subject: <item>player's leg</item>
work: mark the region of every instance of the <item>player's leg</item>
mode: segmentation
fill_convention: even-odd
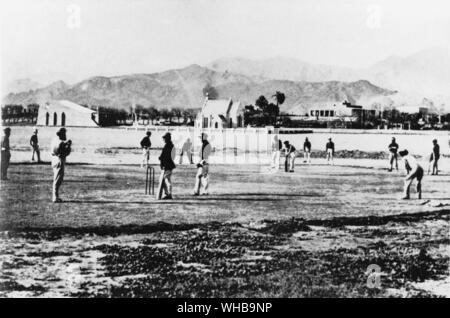
[[[423,169],[418,169],[420,170],[416,173],[417,183],[416,187],[418,198],[418,199],[422,199],[422,182],[424,174]]]
[[[164,176],[164,182],[165,186],[166,196],[167,199],[171,199],[172,197],[172,184],[171,179],[172,171],[170,170],[166,170]]]
[[[404,199],[409,199],[410,197],[410,187],[414,179],[414,177],[409,177],[411,178],[405,179],[404,183],[403,198]]]
[[[39,146],[36,146],[36,153],[38,162],[41,162],[40,151],[40,150]]]
[[[34,157],[36,150],[34,146],[33,146],[32,150],[33,148],[32,153],[32,159],[30,160],[34,161]]]
[[[184,155],[183,151],[183,149],[179,154],[179,164],[182,165],[183,161],[183,153]]]
[[[394,157],[392,153],[390,153],[389,156],[389,162],[390,166],[389,171],[392,171],[393,169],[393,167]]]
[[[438,159],[436,158],[435,157],[433,161],[433,165],[432,174],[434,175],[438,175]]]
[[[54,176],[53,181],[53,186],[52,191],[53,189],[52,197],[52,201],[55,202],[60,202],[61,200],[59,197],[59,190],[64,178],[64,166],[63,162],[58,159],[56,159],[53,164],[53,172]]]
[[[197,171],[195,179],[194,191],[194,195],[198,195],[200,194],[201,182],[202,181],[201,179],[203,171],[203,168],[201,167],[200,166],[197,170]]]
[[[7,164],[8,166],[7,157],[7,153],[4,151],[2,151],[1,154],[1,178],[2,180],[6,180],[7,178]]]
[[[202,180],[203,192],[201,192],[205,195],[208,195],[209,193],[208,194],[209,180],[209,173],[205,174],[202,178]]]
[[[292,153],[290,156],[290,171],[293,172],[294,172],[295,164],[295,159],[296,157],[295,153]]]

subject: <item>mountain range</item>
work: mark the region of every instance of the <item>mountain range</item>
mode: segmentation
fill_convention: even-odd
[[[385,106],[419,104],[425,101],[441,108],[449,107],[450,67],[450,56],[446,50],[436,49],[419,52],[405,58],[390,57],[366,69],[361,69],[311,64],[294,59],[274,58],[263,60],[253,60],[241,58],[226,58],[217,60],[205,66],[193,65],[184,68],[149,74],[135,74],[109,77],[95,76],[71,85],[58,81],[47,86],[21,92],[15,91],[4,96],[3,103],[27,104],[34,102],[41,103],[51,99],[67,99],[81,104],[100,105],[126,109],[135,104],[165,108],[179,107],[184,108],[197,108],[201,106],[203,98],[203,88],[208,84],[214,87],[221,98],[232,98],[251,105],[261,94],[269,98],[278,90],[286,94],[286,102],[280,107],[283,112],[302,113],[307,105],[312,103],[341,102],[345,100],[368,107],[380,103]]]
[[[406,57],[391,56],[364,69],[357,69],[345,67],[313,64],[296,59],[279,57],[260,60],[253,60],[241,58],[221,58],[206,66],[217,71],[239,72],[244,75],[286,80],[315,82],[320,81],[356,81],[362,79],[368,80],[375,85],[388,89],[408,93],[418,92],[425,95],[450,95],[450,50],[442,48],[435,48],[421,51]]]

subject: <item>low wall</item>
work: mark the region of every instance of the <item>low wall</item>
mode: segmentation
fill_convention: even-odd
[[[329,137],[333,138],[337,150],[358,150],[368,152],[375,152],[386,151],[392,136],[396,137],[401,149],[405,148],[415,155],[427,156],[432,152],[432,139],[437,139],[441,147],[441,151],[444,156],[450,156],[450,133],[441,131],[398,131],[370,130],[366,131],[356,130],[344,130],[314,129],[312,133],[302,134],[280,134],[279,139],[283,140],[289,140],[297,149],[301,150],[305,136],[311,141],[313,150],[322,151]],[[121,127],[112,128],[67,127],[67,137],[73,141],[73,152],[85,153],[85,156],[96,155],[99,149],[126,149],[139,148],[140,140],[144,137],[146,128],[125,128]],[[227,153],[234,151],[239,154],[252,153],[269,153],[273,134],[268,133],[266,128],[238,128],[236,129],[204,129],[212,146],[217,150],[225,149]],[[197,150],[201,146],[199,135],[201,131],[192,127],[153,127],[149,129],[152,133],[152,146],[157,149],[163,146],[162,136],[167,132],[171,132],[175,146],[180,149],[185,139],[190,138]],[[13,150],[30,151],[29,140],[33,131],[33,126],[13,126],[10,139],[10,143]],[[51,140],[55,137],[58,127],[39,127],[39,140],[44,159],[49,150]]]

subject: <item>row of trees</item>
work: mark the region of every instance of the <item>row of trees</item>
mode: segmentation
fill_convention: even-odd
[[[188,125],[189,124],[193,124],[196,116],[199,110],[191,108],[185,109],[180,108],[164,109],[159,110],[155,107],[151,106],[147,108],[141,105],[136,105],[135,109],[130,109],[130,113],[133,120],[142,123],[150,123],[154,124],[156,120],[157,121],[163,120],[170,124],[174,123],[176,118],[176,123]]]

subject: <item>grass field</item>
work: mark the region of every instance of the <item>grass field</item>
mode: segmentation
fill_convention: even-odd
[[[392,296],[448,296],[450,188],[450,175],[425,176],[423,200],[401,201],[402,174],[379,169],[344,166],[299,166],[294,173],[268,173],[265,167],[254,165],[212,165],[210,196],[191,197],[195,171],[194,166],[181,166],[174,171],[174,201],[158,201],[144,194],[144,169],[130,165],[68,165],[62,191],[63,204],[51,204],[51,170],[49,165],[13,164],[10,168],[10,181],[1,184],[0,296],[103,296],[107,297],[240,296],[310,297],[325,296],[351,297]],[[374,264],[380,267],[380,287],[368,288],[366,268]]]

